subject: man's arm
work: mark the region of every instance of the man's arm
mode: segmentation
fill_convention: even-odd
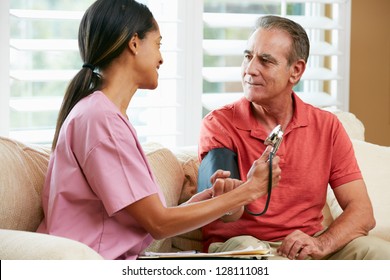
[[[326,253],[331,253],[338,250],[354,239],[361,236],[367,235],[369,231],[375,227],[375,218],[374,218],[372,205],[367,192],[366,186],[363,180],[359,179],[342,185],[334,189],[334,193],[337,200],[343,210],[343,212],[329,227],[322,235],[317,238],[321,241],[330,252]]]
[[[213,183],[214,177],[218,170],[222,171],[229,171],[230,178],[235,179],[240,179],[238,168],[237,159],[237,155],[232,151],[226,148],[217,148],[209,151],[200,164],[198,171],[198,185],[197,190],[198,194],[206,192],[211,187]],[[225,222],[235,221],[241,217],[243,212],[243,206],[220,218]],[[218,193],[214,195],[220,195]],[[223,194],[226,190],[222,192]],[[237,182],[240,180],[236,180]]]
[[[359,179],[340,186],[334,189],[335,196],[344,212],[328,227],[328,229],[318,237],[312,237],[298,230],[287,236],[278,250],[279,254],[292,259],[304,259],[308,256],[315,259],[320,259],[340,249],[354,239],[361,236],[367,235],[370,230],[375,227],[375,221],[372,206],[363,180]]]
[[[201,192],[211,187],[212,183],[211,178],[217,170],[221,170],[230,171],[230,178],[240,179],[237,161],[237,155],[232,151],[226,148],[215,148],[217,149],[210,150],[207,154],[203,159],[200,164],[198,172],[198,185],[197,192]]]

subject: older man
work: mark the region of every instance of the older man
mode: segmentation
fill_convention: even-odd
[[[293,87],[298,83],[304,72],[309,54],[309,40],[305,31],[300,25],[286,18],[274,16],[265,16],[258,20],[255,30],[248,40],[242,65],[242,83],[244,91],[244,97],[238,101],[211,112],[203,119],[199,144],[199,156],[202,161],[199,171],[199,181],[208,178],[216,169],[228,169],[242,180],[246,180],[246,175],[253,161],[259,157],[266,148],[264,141],[273,128],[280,124],[284,134],[278,153],[280,158],[281,178],[278,186],[273,189],[268,209],[263,216],[252,214],[262,212],[266,204],[267,195],[246,206],[246,210],[238,221],[226,224],[221,220],[211,223],[203,228],[204,244],[209,251],[221,251],[234,249],[245,244],[269,243],[277,257],[293,259],[390,259],[390,243],[366,235],[375,225],[372,207],[361,172],[356,161],[352,144],[342,125],[333,114],[304,103],[293,91]],[[322,228],[322,210],[325,204],[328,183],[330,185],[340,205],[344,211],[327,229]]]

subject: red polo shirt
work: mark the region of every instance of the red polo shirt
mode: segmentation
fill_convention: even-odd
[[[303,102],[293,92],[292,96],[295,106],[293,118],[284,132],[283,140],[277,153],[280,158],[280,166],[282,171],[280,183],[273,189],[267,214],[258,217],[245,213],[240,220],[232,223],[224,223],[218,220],[204,227],[203,234],[206,250],[211,242],[223,242],[231,237],[241,235],[251,235],[261,240],[270,241],[276,241],[281,240],[291,232],[298,229],[310,235],[314,234],[322,229],[321,223],[323,219],[322,210],[326,201],[327,184],[334,188],[362,177],[354,153],[352,144],[341,123],[334,114],[309,105]],[[199,146],[199,156],[201,160],[211,149],[224,147],[234,151],[238,156],[238,165],[241,179],[246,180],[246,175],[252,164],[263,152],[265,148],[264,141],[268,134],[253,116],[251,108],[251,103],[243,98],[238,101],[211,112],[204,119],[202,123]],[[265,206],[266,195],[247,206],[253,212],[261,212]]]

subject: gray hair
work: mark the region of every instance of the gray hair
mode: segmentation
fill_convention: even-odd
[[[290,53],[288,59],[289,65],[302,58],[307,63],[308,58],[310,50],[310,45],[308,37],[306,32],[302,26],[295,22],[289,19],[282,17],[272,15],[268,15],[259,18],[256,22],[256,29],[262,28],[263,29],[275,29],[282,30],[288,33],[292,39],[292,43]]]

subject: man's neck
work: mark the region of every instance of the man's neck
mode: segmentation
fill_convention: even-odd
[[[280,98],[271,102],[273,103],[265,104],[256,104],[252,102],[251,106],[253,113],[255,117],[258,121],[266,130],[270,132],[275,127],[279,124],[282,126],[282,130],[285,131],[293,116],[294,110],[294,102],[291,95],[285,98]]]

